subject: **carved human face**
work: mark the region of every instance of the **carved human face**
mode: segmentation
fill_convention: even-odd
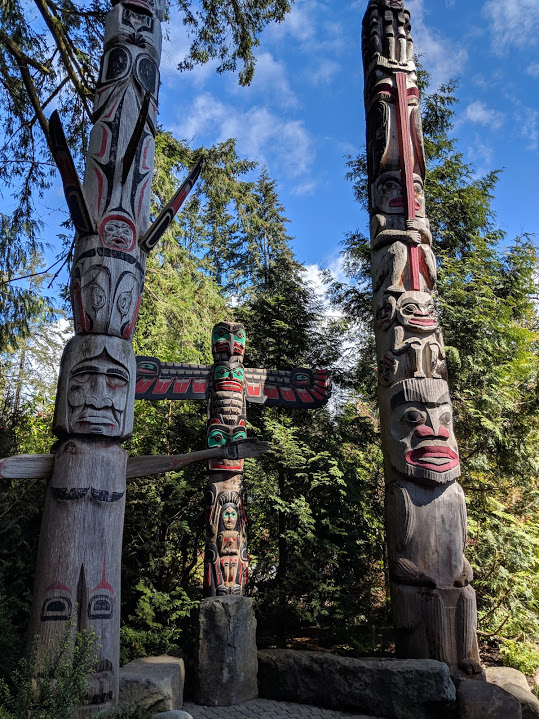
[[[54,431],[60,436],[67,434],[81,434],[120,438],[129,434],[132,430],[135,376],[135,360],[130,343],[115,337],[107,337],[96,335],[75,336],[67,346],[63,357],[61,374],[59,380],[54,422]]]
[[[227,391],[240,393],[243,392],[243,387],[245,372],[243,366],[237,363],[217,363],[214,368],[214,385],[216,391]]]
[[[122,423],[122,416],[126,408],[128,393],[129,375],[125,367],[111,358],[105,351],[101,356],[83,360],[71,370],[68,388],[68,402],[70,410],[70,430],[75,433],[94,434],[108,436],[119,436]]]
[[[232,426],[223,424],[219,419],[211,419],[208,427],[207,436],[207,444],[208,448],[222,447],[234,441],[247,438],[245,420],[239,420],[238,424]],[[243,467],[243,459],[217,459],[209,461],[209,470],[242,471]]]
[[[132,222],[126,218],[120,216],[110,215],[102,221],[99,232],[103,244],[110,248],[128,252],[132,250],[135,244],[136,238],[136,231]]]
[[[238,518],[238,514],[237,507],[231,503],[227,503],[223,508],[222,513],[222,517],[223,525],[226,530],[235,530]]]
[[[376,309],[375,314],[376,322],[379,328],[384,331],[388,330],[392,324],[394,320],[396,312],[396,302],[394,297],[390,296],[384,296],[381,303]]]
[[[414,332],[425,333],[429,333],[435,331],[438,327],[438,320],[436,308],[432,295],[426,292],[413,291],[409,291],[402,294],[397,301],[397,319],[400,324]]]
[[[380,0],[378,5],[384,8],[389,8],[401,10],[404,8],[404,4],[403,0]]]
[[[386,396],[389,402],[389,448],[391,464],[398,471],[415,479],[429,483],[445,483],[460,476],[458,449],[453,429],[453,414],[447,383],[440,379],[409,379],[394,384]]]
[[[241,361],[244,355],[245,349],[246,336],[244,326],[238,323],[228,322],[220,322],[213,327],[212,334],[212,352],[215,360],[226,359],[234,357]]]
[[[374,184],[373,189],[373,203],[376,210],[384,214],[404,214],[405,206],[405,199],[402,186],[400,171],[388,171],[379,176]],[[415,212],[416,216],[423,217],[425,214],[425,204],[423,182],[419,175],[413,174]]]

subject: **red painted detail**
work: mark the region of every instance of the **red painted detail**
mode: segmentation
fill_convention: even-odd
[[[425,254],[423,251],[420,256],[419,265],[420,263],[420,269],[422,274],[429,289],[433,289],[435,284],[433,279],[426,264],[425,259]]]
[[[123,214],[112,214],[104,217],[99,227],[99,236],[103,245],[123,252],[129,252],[134,248],[136,241],[136,229],[134,224],[130,218]],[[119,220],[129,226],[131,233],[131,238],[128,244],[124,242],[123,237],[121,241],[123,243],[111,243],[103,238],[103,234],[105,226],[110,220]]]
[[[107,114],[105,115],[104,116],[105,119],[110,119],[115,111],[120,98],[117,98],[117,99],[113,104],[111,108]]]
[[[77,185],[78,179],[76,175],[72,164],[68,155],[62,152],[57,158],[58,163],[61,176],[65,184],[70,185]]]
[[[147,158],[148,152],[150,145],[151,140],[148,137],[147,140],[144,146],[144,148],[142,156],[141,166],[143,170],[151,170],[151,167],[147,165]]]
[[[125,339],[129,339],[132,333],[137,319],[140,306],[142,297],[139,297],[136,304],[130,324],[124,329],[123,335]]]
[[[102,133],[101,142],[101,146],[98,153],[95,153],[93,157],[98,158],[104,157],[107,148],[109,132],[107,126],[99,125]]]
[[[95,587],[92,592],[98,589],[105,589],[109,591],[114,595],[114,591],[111,585],[107,582],[106,577],[106,558],[104,555],[103,563],[102,578],[100,584]]]
[[[423,437],[428,436],[438,436],[446,438],[449,438],[450,434],[448,429],[441,425],[436,433],[430,426],[424,425],[420,425],[415,429],[415,434]]]
[[[206,380],[198,380],[194,379],[193,382],[193,387],[192,389],[193,393],[206,395],[206,389],[207,391],[208,381]]]
[[[98,213],[101,209],[101,202],[103,191],[103,185],[104,179],[102,174],[99,168],[95,164],[93,168],[96,175],[98,186],[98,192],[97,203]]]
[[[409,464],[436,472],[442,473],[450,470],[459,464],[459,457],[451,448],[444,446],[431,446],[427,447],[421,447],[414,450],[410,450],[406,455],[406,460]],[[447,461],[443,464],[431,463],[427,460],[432,459],[446,459]]]
[[[296,398],[295,393],[293,389],[288,389],[283,387],[279,387],[280,391],[283,398],[287,401],[295,401]]]
[[[397,83],[397,98],[398,134],[401,168],[401,180],[403,188],[405,188],[406,213],[407,219],[415,219],[415,201],[413,177],[413,162],[411,142],[410,123],[408,108],[408,104],[407,77],[406,73],[399,72],[395,75]]]
[[[413,325],[417,325],[423,327],[429,327],[434,326],[437,324],[436,320],[429,318],[414,318],[409,320],[410,324]]]
[[[314,402],[314,401],[309,391],[310,390],[304,389],[296,388],[296,393],[300,399],[304,404],[309,404]]]
[[[181,206],[187,195],[189,190],[184,188],[173,200],[171,204],[172,208],[175,214]]]
[[[388,94],[392,96],[396,95],[396,90],[392,85],[388,84],[381,84],[377,86],[376,91],[377,89],[377,94]]]
[[[91,329],[91,323],[90,319],[84,311],[84,307],[82,301],[81,289],[79,281],[77,281],[72,284],[71,292],[73,300],[73,304],[78,308],[78,315],[82,333],[87,332]]]
[[[322,394],[314,389],[311,389],[311,394],[315,396],[318,399],[323,399],[325,398],[325,394],[326,393]]]
[[[247,395],[251,397],[261,397],[262,387],[260,384],[252,384],[246,383],[246,387]]]
[[[156,382],[152,392],[152,394],[165,394],[172,384],[174,379],[164,380],[158,379]]]
[[[174,385],[173,392],[176,394],[187,394],[191,381],[191,379],[183,380],[178,380],[174,380]]]
[[[142,206],[144,199],[144,194],[147,186],[150,181],[151,177],[150,175],[144,182],[139,192],[139,199],[137,211],[137,219],[140,215]]]
[[[135,392],[138,394],[146,393],[149,389],[155,380],[155,377],[150,379],[140,379],[136,384]]]
[[[419,256],[419,248],[416,244],[409,247],[409,257],[410,271],[411,289],[418,291],[420,290]]]
[[[54,582],[43,590],[46,592],[53,590],[60,590],[68,592],[70,594],[72,594],[71,590],[65,585],[59,582],[58,578],[61,559],[58,555],[58,559],[55,572],[56,577]]]
[[[271,399],[278,399],[279,395],[278,387],[273,385],[266,385],[268,384],[264,385],[264,392],[267,397]]]

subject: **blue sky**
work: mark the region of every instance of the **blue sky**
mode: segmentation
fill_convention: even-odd
[[[163,127],[196,147],[235,137],[239,154],[266,166],[277,185],[290,222],[289,231],[297,258],[307,265],[313,278],[317,266],[339,271],[339,246],[347,231],[367,228],[367,215],[353,200],[351,184],[345,180],[345,154],[355,154],[364,142],[363,80],[360,43],[361,22],[368,0],[297,0],[282,24],[269,26],[261,36],[254,81],[249,88],[241,88],[233,74],[217,75],[213,64],[183,74],[176,69],[190,42],[172,7],[171,21],[165,28],[160,99],[160,121]],[[466,161],[474,164],[478,175],[495,168],[504,168],[494,202],[499,224],[511,238],[521,232],[539,232],[537,187],[533,178],[539,158],[539,14],[536,0],[408,0],[415,46],[432,78],[432,87],[452,77],[460,77],[455,132]],[[55,238],[66,212],[59,178],[56,186],[37,209],[46,223],[44,238],[57,245]],[[4,196],[2,211],[9,211],[10,199]]]
[[[164,44],[160,117],[163,126],[196,146],[235,137],[239,153],[266,165],[277,182],[298,259],[308,265],[337,268],[340,243],[347,231],[366,228],[367,216],[353,200],[350,183],[345,181],[345,154],[356,153],[364,141],[363,79],[360,48],[361,21],[368,0],[297,0],[283,24],[267,28],[261,38],[254,81],[248,89],[239,87],[233,75],[216,75],[213,65],[180,74],[175,69],[189,43],[182,26],[174,21],[168,26],[169,41]],[[473,163],[478,175],[495,168],[505,168],[498,186],[494,205],[499,225],[509,233],[509,239],[522,231],[539,232],[537,190],[533,178],[539,157],[539,14],[536,0],[409,0],[415,46],[432,78],[433,88],[452,77],[460,78],[455,130],[466,161]]]

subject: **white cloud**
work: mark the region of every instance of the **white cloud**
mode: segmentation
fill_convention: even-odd
[[[474,138],[473,145],[469,145],[467,149],[468,157],[475,163],[491,168],[494,154],[493,148],[482,141],[477,134]],[[480,167],[476,169],[476,175],[481,176],[487,172]]]
[[[442,83],[459,76],[462,72],[468,58],[467,50],[461,45],[456,44],[453,40],[449,40],[441,34],[429,27],[426,21],[426,13],[423,0],[410,0],[405,4],[410,11],[412,20],[412,36],[414,40],[415,51],[423,55],[422,60],[426,70],[431,74],[431,87],[436,88]]]
[[[468,122],[492,128],[494,130],[499,129],[503,124],[506,116],[501,112],[488,107],[482,101],[474,101],[468,105],[460,119],[460,122]]]
[[[537,78],[539,78],[539,62],[534,62],[536,63],[531,63],[526,69],[526,73],[532,77]]]
[[[500,54],[508,50],[509,46],[528,46],[536,44],[539,31],[539,17],[537,0],[486,0],[483,9],[483,14],[490,26],[492,37],[492,46],[494,51]]]
[[[533,109],[528,107],[519,112],[515,124],[520,127],[521,135],[527,142],[527,149],[530,150],[535,151],[539,149],[539,110]]]
[[[283,107],[294,108],[298,107],[299,103],[289,84],[286,68],[282,62],[276,61],[272,54],[268,52],[261,52],[257,57],[254,78],[250,86],[247,88],[240,87],[236,81],[230,88],[233,93],[245,96],[247,93],[252,94],[256,93],[263,94],[266,104],[270,100],[276,105]]]
[[[237,146],[240,153],[272,168],[274,174],[277,167],[288,177],[299,179],[310,172],[314,159],[313,141],[301,121],[295,120],[288,121],[270,112],[266,106],[253,106],[243,111],[232,105],[225,104],[208,93],[204,93],[196,98],[188,117],[184,117],[172,128],[176,136],[199,142],[212,143],[233,137],[237,138]]]
[[[309,70],[308,75],[310,81],[315,85],[326,85],[331,83],[334,77],[339,71],[341,69],[341,65],[335,61],[330,59],[326,59],[321,61],[318,65]]]

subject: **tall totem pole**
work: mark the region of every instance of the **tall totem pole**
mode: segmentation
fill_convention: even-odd
[[[98,667],[91,679],[88,706],[78,712],[83,717],[118,700],[121,541],[125,503],[127,454],[120,444],[132,432],[136,367],[131,341],[143,291],[146,254],[156,240],[155,228],[149,230],[151,185],[153,169],[161,47],[161,24],[165,11],[164,0],[116,0],[106,19],[103,55],[92,118],[93,122],[83,184],[79,184],[57,115],[50,118],[51,147],[62,176],[66,197],[76,229],[75,254],[71,278],[71,292],[76,334],[65,348],[60,370],[53,429],[58,438],[53,473],[47,492],[41,531],[30,634],[39,636],[38,653],[71,621],[75,629],[92,628],[98,636]]]
[[[363,60],[364,64],[370,223],[376,344],[378,363],[380,418],[384,451],[386,496],[386,521],[391,591],[397,654],[404,658],[431,658],[446,662],[454,676],[480,673],[476,634],[476,603],[471,568],[464,555],[466,539],[466,510],[463,490],[456,481],[460,474],[458,449],[454,433],[443,340],[435,307],[436,266],[424,197],[425,164],[419,95],[410,29],[410,17],[401,0],[370,0],[363,23]]]

